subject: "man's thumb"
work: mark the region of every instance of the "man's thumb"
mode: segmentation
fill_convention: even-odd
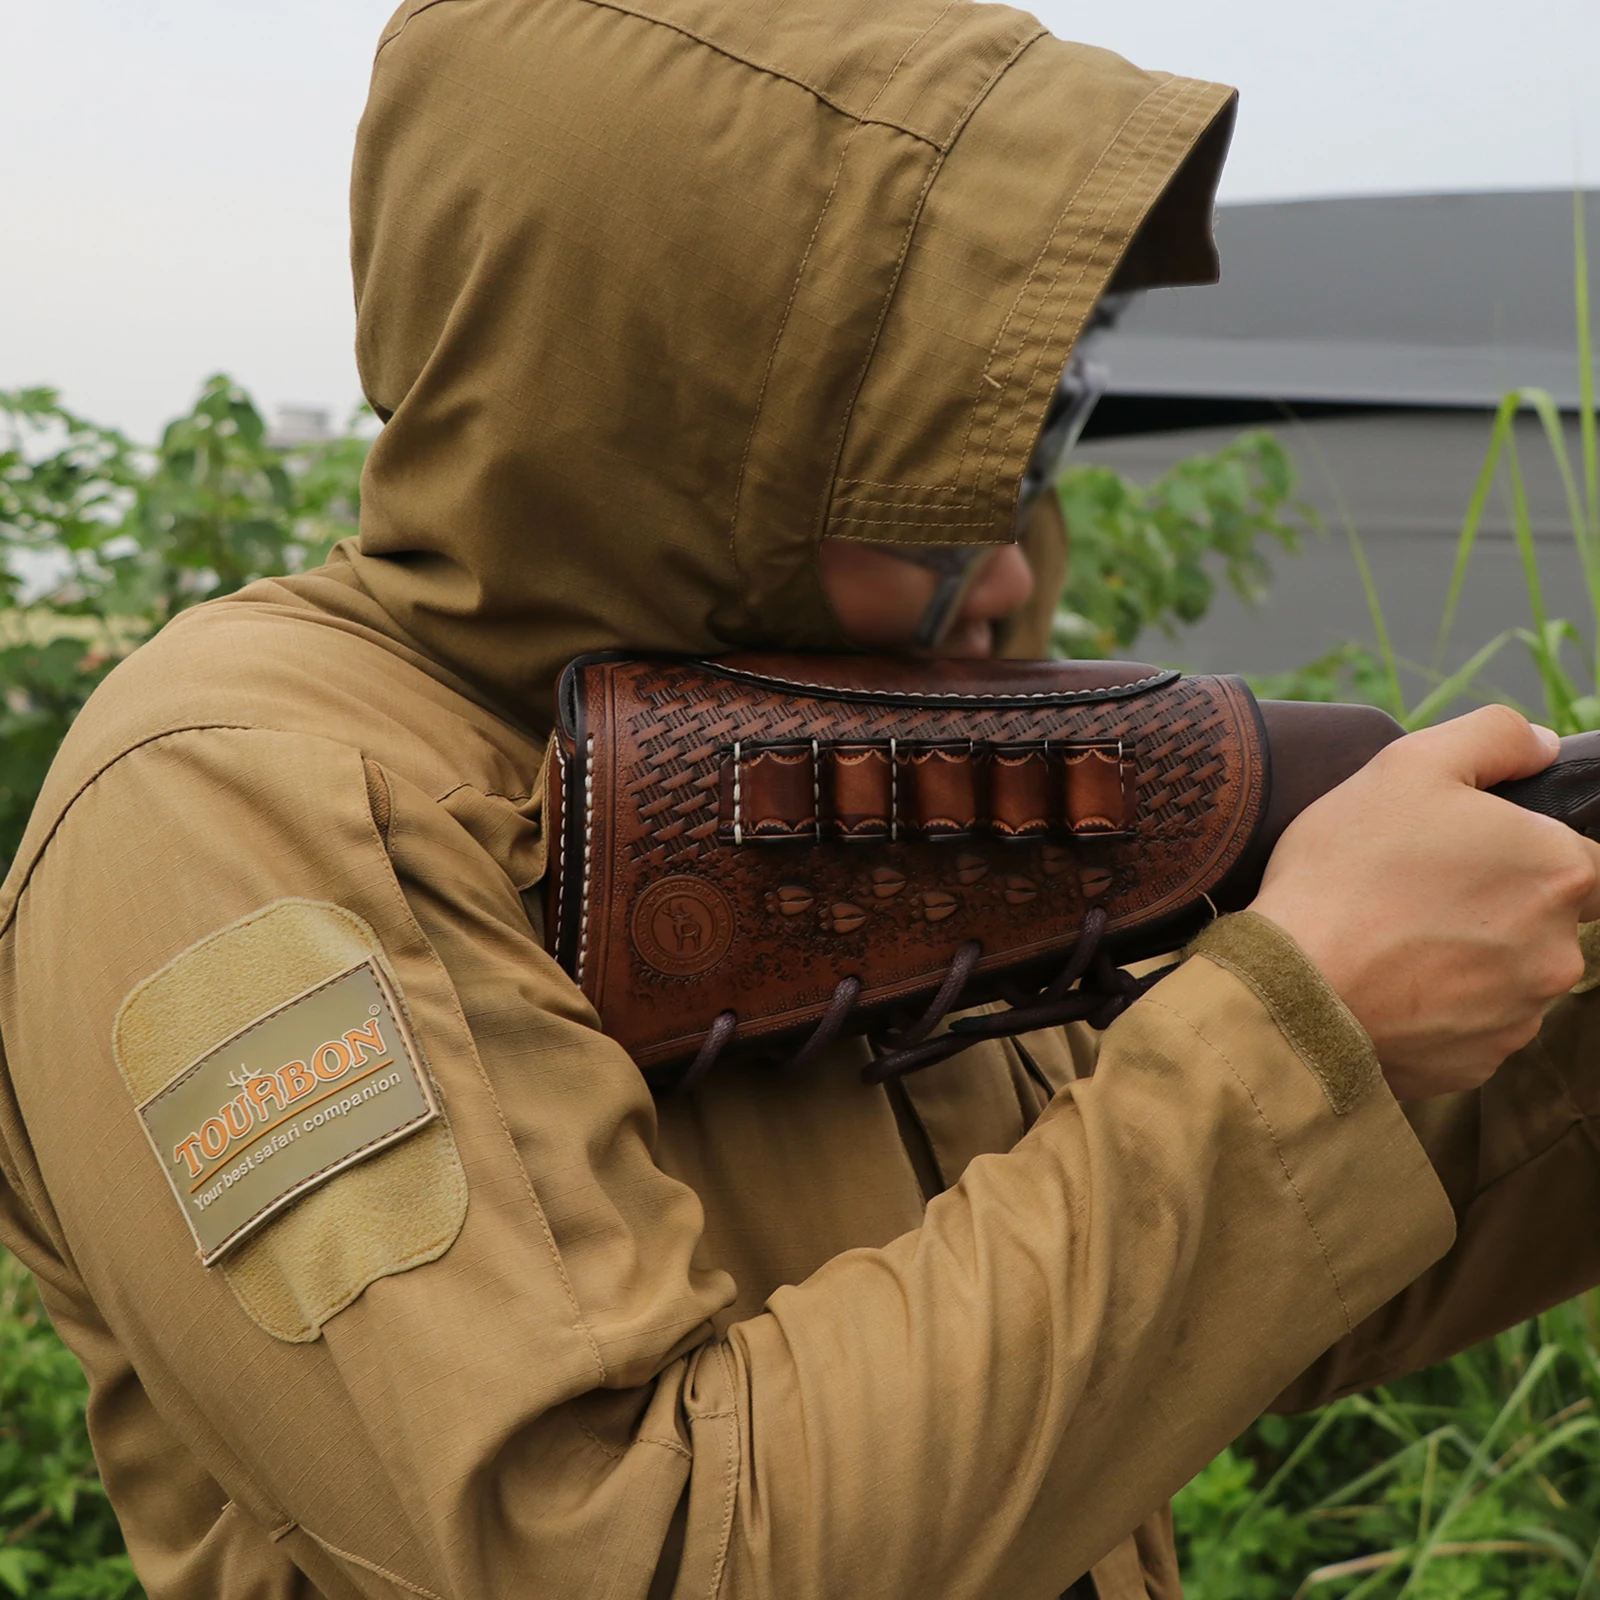
[[[1460,781],[1482,789],[1510,780],[1531,776],[1545,769],[1560,751],[1559,738],[1551,729],[1531,723],[1517,711],[1502,705],[1490,705],[1422,731],[1406,742],[1444,767]]]

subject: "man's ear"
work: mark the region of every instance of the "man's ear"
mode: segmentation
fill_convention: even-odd
[[[1067,578],[1068,534],[1058,497],[1050,485],[1035,498],[1017,537],[1035,575],[1032,595],[1017,612],[996,627],[996,656],[1014,659],[1037,659],[1050,656],[1051,623]]]

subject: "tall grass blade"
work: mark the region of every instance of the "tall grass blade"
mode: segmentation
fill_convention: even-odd
[[[1480,648],[1462,667],[1444,679],[1419,702],[1402,720],[1407,731],[1414,731],[1435,721],[1454,699],[1466,690],[1477,676],[1507,642],[1517,636],[1516,630],[1507,629]]]
[[[1591,607],[1600,627],[1600,543],[1590,536],[1584,499],[1570,460],[1560,411],[1552,395],[1545,389],[1532,388],[1521,391],[1523,402],[1535,411],[1543,427],[1563,486],[1572,533],[1589,588]]]
[[[1344,1408],[1336,1403],[1326,1408],[1280,1466],[1246,1505],[1233,1524],[1233,1533],[1250,1522],[1271,1499],[1283,1482],[1288,1478],[1303,1459],[1312,1452],[1324,1434],[1342,1416]]]
[[[1574,188],[1574,273],[1576,328],[1579,366],[1580,424],[1587,504],[1586,542],[1600,567],[1600,427],[1597,423],[1595,372],[1584,192],[1581,188]],[[1594,677],[1600,691],[1600,598],[1597,598],[1594,646]]]
[[[1511,493],[1513,530],[1534,623],[1533,637],[1529,637],[1530,650],[1544,686],[1550,723],[1560,733],[1576,732],[1576,720],[1572,708],[1578,692],[1559,665],[1559,646],[1563,636],[1572,634],[1571,624],[1551,623],[1544,599],[1526,487],[1514,434],[1507,436],[1505,451]]]
[[[1600,429],[1597,425],[1594,359],[1584,193],[1579,187],[1574,193],[1574,239],[1576,324],[1579,364],[1580,410],[1588,510],[1588,531],[1591,542],[1600,549]]]
[[[1311,449],[1334,501],[1354,557],[1386,676],[1393,714],[1400,720],[1405,716],[1404,696],[1397,663],[1380,597],[1349,504],[1315,433],[1296,418],[1296,436]]]
[[[1346,531],[1361,582],[1392,701],[1390,709],[1397,719],[1404,721],[1406,711],[1397,662],[1375,580],[1361,539],[1352,521],[1347,521]]]
[[[1591,1593],[1595,1592],[1595,1580],[1600,1568],[1600,1538],[1597,1539],[1589,1555],[1587,1564],[1583,1569],[1580,1582],[1575,1594],[1574,1600],[1589,1600]]]
[[[1444,1543],[1443,1537],[1453,1519],[1468,1501],[1488,1467],[1495,1442],[1537,1384],[1561,1354],[1558,1346],[1545,1344],[1531,1360],[1522,1376],[1477,1445],[1452,1494],[1429,1534],[1418,1546],[1410,1572],[1400,1592],[1402,1596],[1413,1591],[1428,1564]]]
[[[1436,670],[1441,667],[1453,626],[1462,588],[1497,471],[1501,453],[1509,436],[1521,403],[1520,392],[1513,391],[1503,396],[1496,413],[1488,450],[1469,504],[1458,541],[1454,565],[1435,647],[1434,664]]]

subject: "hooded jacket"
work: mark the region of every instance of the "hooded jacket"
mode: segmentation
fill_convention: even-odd
[[[370,456],[359,539],[318,572],[261,584],[183,616],[109,678],[69,735],[0,901],[0,1236],[29,1266],[91,1382],[90,1428],[106,1485],[152,1600],[232,1596],[808,1597],[1056,1597],[1089,1569],[1104,1600],[1179,1592],[1165,1499],[1277,1395],[1306,1404],[1434,1358],[1600,1277],[1596,1244],[1544,1226],[1599,1199],[1590,995],[1575,995],[1487,1090],[1402,1114],[1355,1022],[1292,943],[1255,918],[1229,921],[1100,1040],[1058,1032],[977,1047],[890,1090],[860,1083],[864,1046],[840,1045],[798,1080],[729,1067],[661,1106],[541,944],[540,775],[554,673],[580,651],[838,647],[815,565],[820,538],[979,543],[1011,538],[1017,485],[1057,373],[1107,285],[1193,281],[1214,273],[1207,214],[1233,105],[1225,88],[1142,72],[997,5],[821,0],[411,0],[384,33],[354,167],[354,241],[362,378],[387,426]],[[255,1195],[232,1246],[201,1262],[202,1213]],[[221,1096],[186,1142],[169,1118],[204,1089]],[[342,1079],[385,1028],[388,1076]],[[279,1177],[313,1145],[327,1155],[297,1188]],[[353,1133],[403,1092],[420,1111]],[[373,1003],[326,1022],[356,980]]]

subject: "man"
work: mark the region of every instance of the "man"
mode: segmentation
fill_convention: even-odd
[[[1074,337],[1104,290],[1210,275],[1209,208],[1233,107],[1226,89],[1142,73],[995,5],[823,0],[409,0],[385,33],[357,152],[353,203],[362,377],[388,426],[372,452],[359,539],[328,566],[187,614],[112,676],[67,740],[0,904],[0,1225],[89,1374],[97,1459],[151,1596],[1024,1596],[1177,1594],[1165,1498],[1277,1395],[1301,1404],[1427,1361],[1600,1278],[1600,1247],[1577,1221],[1600,1196],[1592,995],[1548,1001],[1580,982],[1579,920],[1600,914],[1593,847],[1478,790],[1549,760],[1550,741],[1508,712],[1485,712],[1401,744],[1286,837],[1254,913],[1227,920],[1099,1042],[1055,1031],[1012,1044],[980,1045],[889,1090],[863,1086],[856,1043],[786,1080],[730,1064],[661,1106],[541,944],[541,768],[555,673],[580,651],[909,646],[940,578],[891,547],[993,545],[941,632],[949,649],[1039,652],[1054,581],[1010,550],[1019,482]]]

